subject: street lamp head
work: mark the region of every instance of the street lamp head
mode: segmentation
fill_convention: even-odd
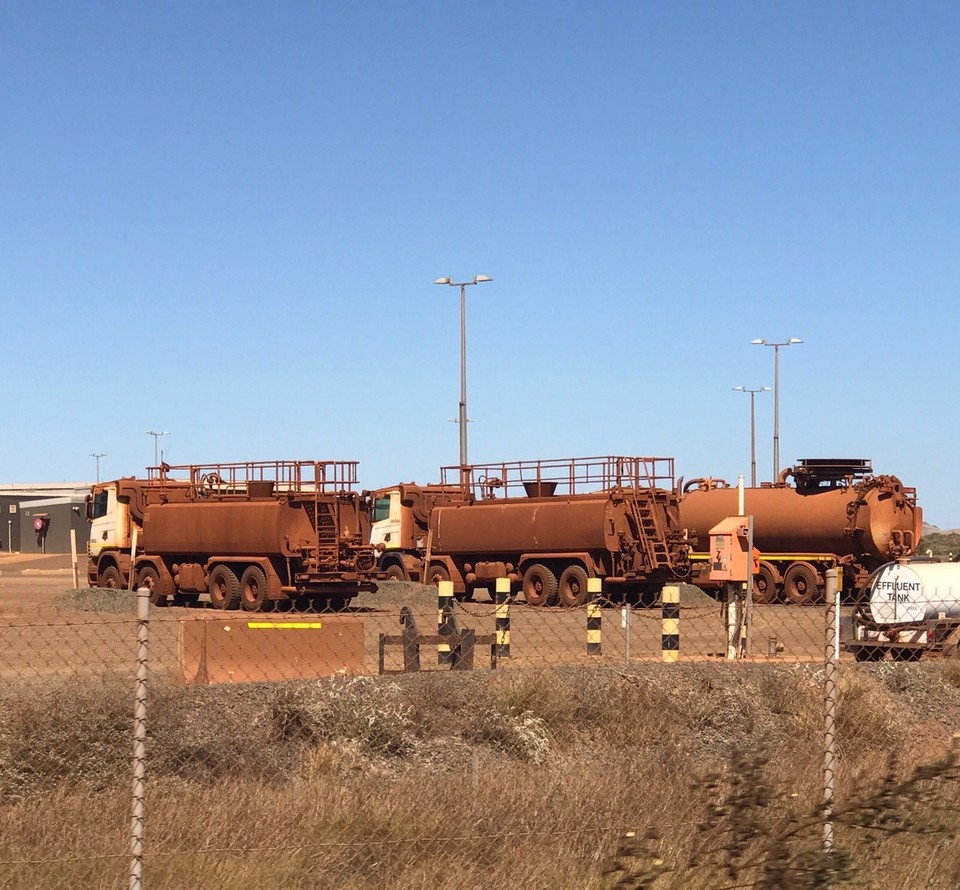
[[[439,278],[435,279],[433,283],[440,285],[445,284],[449,285],[452,284],[452,279],[448,277],[443,278]]]
[[[474,276],[474,283],[491,281],[494,280],[490,277],[485,275],[478,275]]]
[[[742,386],[736,386],[732,389],[735,391],[739,391],[742,392],[746,391],[744,387]]]
[[[750,341],[752,345],[766,345],[767,341],[764,339],[754,339]]]
[[[789,338],[784,345],[789,345],[800,344],[803,342],[802,339],[794,338]]]
[[[761,392],[766,391],[771,391],[771,387],[765,386],[763,386],[760,390]]]

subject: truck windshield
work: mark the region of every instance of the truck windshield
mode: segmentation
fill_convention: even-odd
[[[390,504],[391,498],[388,496],[374,499],[372,522],[378,522],[389,519],[390,515]]]
[[[107,515],[108,507],[108,491],[103,490],[96,493],[92,501],[89,515],[90,519],[95,519],[103,517]]]

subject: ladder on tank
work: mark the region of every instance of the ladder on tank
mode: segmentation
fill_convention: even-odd
[[[672,568],[671,556],[666,540],[667,532],[663,521],[664,511],[660,508],[664,501],[666,495],[653,489],[632,491],[629,497],[632,513],[637,529],[639,539],[646,557],[647,565],[649,570]]]

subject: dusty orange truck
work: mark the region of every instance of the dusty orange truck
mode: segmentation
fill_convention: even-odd
[[[204,593],[217,608],[262,611],[293,602],[340,610],[360,591],[376,591],[376,560],[369,539],[369,511],[365,497],[355,490],[357,463],[345,461],[273,461],[150,468],[146,480],[129,477],[94,485],[86,505],[90,528],[88,547],[88,580],[93,586],[126,587],[131,581],[150,590],[154,604],[196,601]]]
[[[826,569],[839,568],[841,590],[848,598],[864,584],[871,572],[886,562],[914,554],[921,534],[922,510],[917,504],[915,489],[907,487],[894,475],[873,475],[869,459],[810,458],[782,471],[776,484],[744,490],[744,513],[754,516],[754,545],[760,552],[759,572],[754,576],[754,599],[758,602],[772,602],[782,598],[789,602],[801,604],[822,600]],[[700,542],[700,549],[692,554],[691,583],[710,588],[707,545],[710,528],[738,511],[738,490],[719,479],[701,478],[686,482],[680,497],[680,524]]]
[[[497,578],[508,578],[529,604],[576,606],[588,601],[588,578],[601,578],[605,595],[638,600],[655,598],[663,584],[687,575],[689,545],[680,528],[672,459],[609,456],[443,467],[439,485],[420,486],[409,483],[375,491],[372,498],[371,541],[377,550],[379,565],[388,578],[428,581],[452,580],[456,594],[469,598],[480,586],[492,591]]]

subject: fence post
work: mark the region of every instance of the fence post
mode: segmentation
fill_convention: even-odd
[[[509,599],[511,587],[511,582],[509,578],[497,578],[495,584],[495,625],[496,653],[498,658],[510,657],[510,632]]]
[[[667,663],[674,663],[679,660],[680,644],[680,589],[678,585],[667,585],[662,588],[661,599],[661,617],[662,625],[661,644],[662,662]]]
[[[586,607],[587,625],[587,653],[593,655],[602,655],[602,610],[598,600],[602,590],[602,580],[598,578],[587,578],[587,594],[588,602]]]
[[[629,665],[631,660],[632,624],[632,618],[633,612],[631,603],[627,602],[622,608],[622,625],[625,635],[625,645],[624,649],[625,659],[625,664]]]
[[[142,870],[143,866],[145,786],[145,766],[147,727],[147,698],[149,619],[149,590],[141,587],[137,592],[137,640],[134,729],[131,841],[131,855],[129,879],[129,890],[143,890]]]
[[[825,598],[826,602],[825,617],[824,707],[824,737],[823,806],[824,815],[823,844],[824,852],[831,853],[834,847],[834,836],[833,813],[835,801],[834,782],[836,767],[835,728],[837,677],[839,657],[839,644],[838,571],[834,568],[826,571]]]
[[[449,633],[453,609],[453,581],[440,581],[438,585],[438,634],[444,635]],[[449,643],[439,643],[437,651],[439,665],[451,664],[452,660],[452,651]]]
[[[79,571],[77,545],[76,529],[72,528],[70,530],[71,562],[73,577],[74,588],[79,588]]]
[[[724,617],[727,642],[726,643],[726,660],[735,660],[743,657],[745,636],[743,623],[744,613],[744,599],[743,586],[735,582],[728,582],[724,583],[725,603]]]

